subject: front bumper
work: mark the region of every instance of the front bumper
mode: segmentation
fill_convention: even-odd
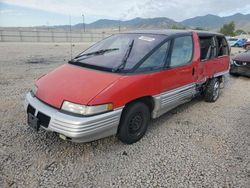
[[[45,114],[51,118],[48,127],[40,126],[44,129],[48,131],[52,131],[58,133],[69,140],[73,142],[89,142],[95,140],[113,135],[116,135],[118,127],[123,107],[116,110],[98,115],[87,117],[79,117],[63,113],[56,109],[42,102],[35,97],[28,93],[25,100],[25,106],[26,112],[29,104],[35,109],[35,116],[37,116],[38,112]]]
[[[245,76],[250,77],[250,67],[248,66],[241,66],[231,65],[230,72],[230,73],[235,74],[237,74]]]

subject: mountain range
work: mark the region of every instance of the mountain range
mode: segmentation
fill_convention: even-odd
[[[238,13],[230,16],[222,17],[210,14],[209,14],[205,16],[198,16],[193,18],[187,19],[181,22],[181,24],[191,27],[198,27],[210,30],[218,30],[224,24],[234,21],[235,24],[237,29],[242,29],[248,31],[250,31],[250,14],[246,14],[246,15]]]
[[[138,17],[133,19],[125,21],[114,20],[102,19],[99,20],[89,24],[86,24],[86,28],[91,29],[111,28],[116,28],[120,26],[121,28],[134,29],[144,29],[159,28],[163,28],[180,27],[184,27],[182,24],[170,19],[165,17],[149,18],[140,18]],[[81,28],[83,27],[82,23],[81,23],[74,26],[76,28]]]
[[[217,31],[225,24],[234,21],[235,25],[236,25],[236,29],[242,29],[245,31],[250,32],[250,14],[242,14],[238,13],[230,16],[222,17],[210,14],[203,16],[199,16],[195,17],[179,22],[173,20],[165,17],[147,18],[140,18],[138,17],[130,20],[124,21],[117,20],[101,19],[89,24],[85,24],[86,29],[118,30],[119,28],[123,30],[140,29],[167,29],[188,28],[193,29],[198,28],[208,30]],[[80,23],[72,26],[73,29],[82,29],[84,24]],[[52,26],[58,28],[65,28],[70,26]]]

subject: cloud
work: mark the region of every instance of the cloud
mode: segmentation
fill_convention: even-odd
[[[18,12],[14,10],[10,9],[3,9],[1,10],[0,8],[0,15],[9,16],[22,16],[23,14],[23,12]]]
[[[168,17],[178,21],[188,18],[206,14],[227,15],[232,14],[238,12],[246,13],[250,13],[250,0],[237,0],[237,2],[234,0],[211,0],[207,1],[201,0],[181,0],[148,0],[144,1],[138,0],[128,0],[124,1],[112,0],[83,0],[85,1],[79,0],[45,0],[41,1],[37,0],[0,0],[0,2],[21,6],[29,8],[43,10],[62,14],[66,15],[79,16],[83,13],[87,16],[105,18],[120,19],[124,20],[129,19],[136,17]]]
[[[0,10],[0,14],[9,14],[13,13],[13,10],[9,9],[2,9],[4,10]]]
[[[45,0],[41,1],[37,0],[0,0],[0,2],[18,6],[41,10],[58,13],[66,15],[79,16],[83,13],[87,15],[95,16],[99,16],[116,17],[115,14],[118,17],[123,10],[121,9],[125,9],[129,8],[130,4],[133,4],[133,0],[129,0],[125,2],[121,3],[122,2],[116,3],[119,1],[113,0],[102,1],[98,0],[94,1],[90,0],[83,0],[85,1],[77,0],[73,1],[65,0]]]
[[[208,14],[223,15],[229,15],[240,12],[243,13],[250,13],[250,0],[237,0],[237,4],[234,0],[211,0],[207,1],[201,0],[181,0],[183,1],[175,0],[149,0],[143,3],[139,0],[136,6],[129,8],[127,12],[127,17],[130,18],[138,16],[143,17],[154,17],[158,16],[167,17],[174,19],[178,21],[189,18]]]

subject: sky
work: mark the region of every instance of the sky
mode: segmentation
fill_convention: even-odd
[[[83,19],[82,15],[84,14],[85,23],[90,23],[100,19],[105,19],[128,20],[137,17],[147,18],[158,17],[167,17],[176,21],[180,21],[197,16],[202,16],[208,14],[212,14],[220,16],[228,16],[236,13],[249,14],[250,12],[250,0],[206,0],[208,1],[200,0],[132,0],[58,0],[0,0],[0,26],[41,26],[64,25],[82,23]]]

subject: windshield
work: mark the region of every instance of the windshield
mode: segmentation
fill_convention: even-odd
[[[77,56],[74,60],[70,62],[70,63],[88,67],[96,69],[103,69],[115,72],[119,69],[126,72],[131,69],[146,55],[155,47],[168,36],[163,35],[151,34],[117,34],[109,37],[97,43]]]

